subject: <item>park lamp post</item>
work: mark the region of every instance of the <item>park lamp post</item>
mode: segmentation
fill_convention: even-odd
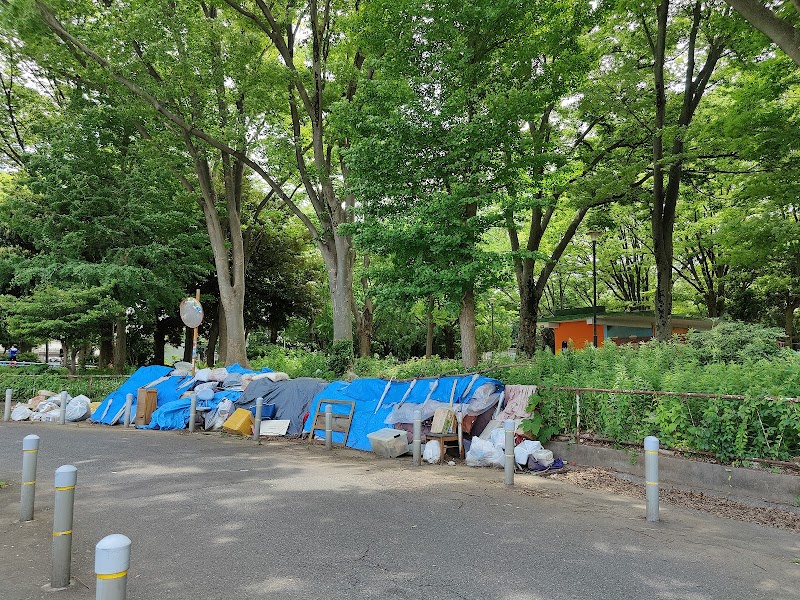
[[[492,352],[495,348],[495,338],[494,315],[494,308],[495,298],[490,296],[489,300],[491,315],[491,344]]]
[[[592,242],[593,283],[593,317],[592,321],[593,325],[593,345],[596,349],[598,347],[597,324],[597,280],[596,257],[597,240],[602,236],[602,231],[596,230],[588,231],[588,234]]]

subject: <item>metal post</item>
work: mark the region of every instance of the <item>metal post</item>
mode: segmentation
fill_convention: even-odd
[[[112,534],[102,539],[95,547],[96,600],[125,600],[126,594],[127,577],[130,564],[131,541],[128,537],[121,534]]]
[[[37,459],[40,440],[39,436],[35,435],[28,435],[23,440],[22,484],[21,488],[20,521],[33,521],[34,515],[35,485],[36,481]]]
[[[60,410],[59,423],[63,426],[66,422],[66,418],[67,392],[63,390],[60,394]]]
[[[510,419],[504,421],[505,439],[505,486],[514,486],[515,457],[514,454],[514,443],[515,421]]]
[[[645,457],[646,504],[646,517],[648,522],[659,522],[659,484],[658,459],[659,439],[653,436],[649,436],[644,439]]]
[[[257,397],[256,400],[256,408],[254,425],[253,430],[253,440],[259,442],[260,442],[260,435],[261,425],[262,419],[263,397]]]
[[[194,327],[193,330],[192,358],[192,374],[193,378],[196,374],[197,356],[198,332],[198,327]],[[200,290],[201,289],[197,288],[195,298],[198,303],[200,302]]]
[[[332,405],[326,403],[325,410],[325,450],[332,450],[332,423],[333,419],[332,410]]]
[[[55,589],[68,587],[70,583],[73,520],[75,487],[77,479],[77,467],[70,465],[65,465],[58,468],[55,472],[55,493],[53,521],[51,588]]]
[[[593,265],[593,345],[596,349],[598,345],[597,326],[597,281],[596,258],[596,252],[597,240],[593,235],[592,243]]]
[[[576,444],[580,444],[580,394],[576,394]]]
[[[126,394],[126,399],[124,413],[124,428],[130,427],[132,406],[133,402],[133,394],[131,393]]]
[[[11,388],[7,388],[5,392],[5,398],[4,415],[3,419],[6,423],[10,420],[11,408],[12,396],[13,392]]]
[[[416,409],[414,412],[413,437],[413,466],[421,466],[421,433],[422,413],[420,409]]]
[[[191,393],[190,408],[190,413],[188,427],[189,433],[193,433],[195,429],[196,414],[197,400],[197,395],[196,391]]]

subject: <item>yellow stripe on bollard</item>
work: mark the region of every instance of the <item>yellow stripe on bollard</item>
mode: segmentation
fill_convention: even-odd
[[[34,481],[24,482],[22,482],[22,485],[34,485],[36,483],[35,479]]]
[[[73,530],[67,530],[69,531],[59,532],[53,532],[53,536],[55,537],[62,536],[71,535],[73,532]]]
[[[649,485],[657,485],[655,486],[659,485],[658,482],[653,482],[647,481],[646,484]]]
[[[38,449],[27,449],[22,451],[25,453],[34,453],[38,452]]]
[[[128,572],[127,570],[112,574],[97,574],[97,579],[103,580],[107,580],[120,578],[126,576]]]
[[[58,487],[55,488],[56,491],[63,491],[74,490],[75,488],[75,486],[73,484],[72,486],[68,486]]]
[[[658,451],[656,450],[645,450],[646,455],[647,454],[651,454],[656,455],[658,454]]]

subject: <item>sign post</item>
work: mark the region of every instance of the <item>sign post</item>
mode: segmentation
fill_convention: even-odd
[[[204,315],[202,306],[200,302],[200,290],[196,288],[196,293],[195,298],[188,297],[181,301],[180,308],[180,315],[183,322],[186,326],[193,329],[192,364],[192,375],[194,376],[196,372],[198,332],[198,326],[202,323]]]

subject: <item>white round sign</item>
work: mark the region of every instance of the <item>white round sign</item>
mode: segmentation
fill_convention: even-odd
[[[190,328],[196,328],[202,323],[204,315],[202,304],[194,298],[189,297],[181,301],[180,308],[180,317],[185,325]]]

